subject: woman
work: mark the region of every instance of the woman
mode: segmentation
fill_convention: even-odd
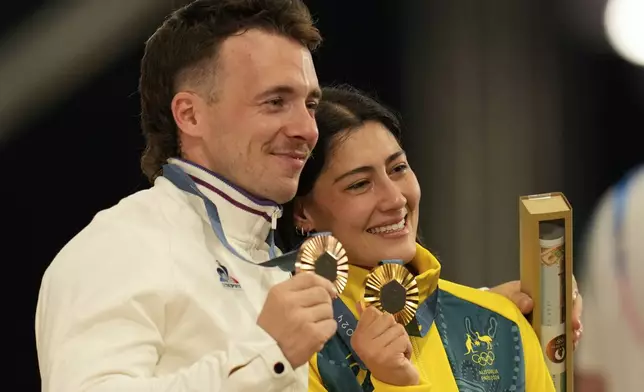
[[[332,232],[344,245],[350,262],[349,281],[334,308],[339,327],[338,332],[311,361],[309,390],[314,391],[457,391],[553,391],[554,387],[544,361],[540,345],[532,328],[515,305],[504,297],[439,279],[440,265],[434,256],[416,242],[419,211],[420,187],[400,145],[400,123],[392,113],[376,102],[350,87],[326,89],[316,114],[320,136],[317,146],[302,172],[297,197],[285,209],[279,232],[287,248],[294,248],[304,239],[303,234],[324,231]],[[364,282],[367,275],[382,260],[401,260],[417,280],[423,312],[416,329],[410,328],[412,336],[388,314],[363,305]]]

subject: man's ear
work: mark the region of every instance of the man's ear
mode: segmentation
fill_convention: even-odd
[[[198,94],[186,91],[182,91],[175,94],[171,103],[171,110],[177,126],[182,132],[191,137],[199,138],[203,136],[201,132],[206,128],[202,126],[198,126],[200,121],[204,121],[203,114],[205,102],[203,100]]]
[[[293,204],[293,220],[296,227],[303,230],[306,233],[310,232],[315,231],[315,222],[311,213],[309,205],[307,201],[306,197],[295,197]]]

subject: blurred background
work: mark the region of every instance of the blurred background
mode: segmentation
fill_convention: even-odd
[[[315,58],[320,83],[349,83],[374,94],[404,117],[404,143],[423,190],[421,226],[426,243],[442,258],[445,278],[473,286],[490,286],[519,278],[518,235],[518,198],[522,195],[562,190],[574,207],[575,274],[585,267],[580,249],[588,221],[600,195],[629,169],[644,161],[644,145],[640,141],[644,127],[644,2],[636,0],[607,0],[478,1],[390,0],[311,0],[307,2],[326,40]],[[0,188],[2,235],[0,259],[5,268],[3,325],[8,325],[6,356],[10,363],[8,384],[30,392],[40,388],[33,330],[34,312],[42,273],[59,250],[101,210],[112,206],[122,198],[148,185],[138,166],[144,144],[139,125],[138,75],[144,42],[170,11],[186,2],[173,0],[25,0],[0,13],[0,167],[3,173]]]

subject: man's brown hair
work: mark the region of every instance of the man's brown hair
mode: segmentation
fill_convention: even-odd
[[[147,42],[141,64],[141,73],[139,87],[141,102],[141,122],[146,145],[141,161],[141,168],[151,183],[157,177],[168,158],[180,156],[180,146],[177,127],[171,109],[171,102],[180,84],[187,82],[201,85],[214,79],[212,66],[222,42],[232,35],[251,29],[257,29],[294,39],[313,52],[321,42],[320,32],[314,26],[309,10],[301,0],[196,0],[172,13]]]

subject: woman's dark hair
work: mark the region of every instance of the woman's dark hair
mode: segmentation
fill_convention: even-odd
[[[307,196],[312,190],[327,162],[327,158],[333,153],[333,149],[346,137],[369,121],[377,122],[385,126],[400,143],[401,137],[401,126],[399,118],[394,112],[356,88],[346,85],[323,88],[321,100],[315,114],[319,135],[318,141],[310,159],[306,163],[301,174],[296,197]],[[278,223],[278,231],[279,245],[282,250],[288,251],[298,246],[306,238],[296,233],[293,215],[293,200],[284,205],[284,212]]]

